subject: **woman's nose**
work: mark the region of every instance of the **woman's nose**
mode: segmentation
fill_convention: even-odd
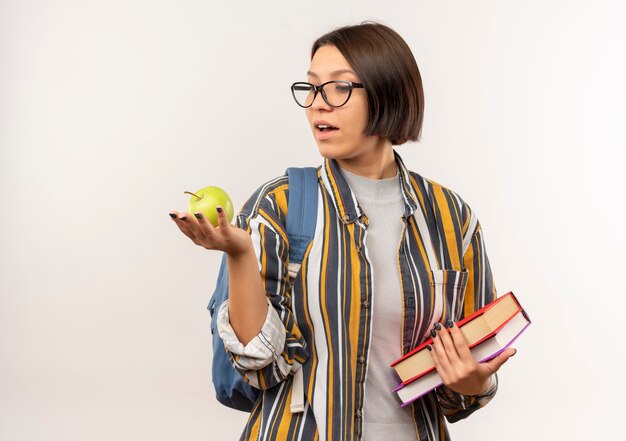
[[[324,110],[332,110],[332,106],[329,105],[324,99],[320,90],[315,97],[311,105],[311,108],[317,110],[323,109]]]

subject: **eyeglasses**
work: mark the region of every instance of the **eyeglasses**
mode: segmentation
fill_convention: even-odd
[[[329,81],[318,86],[312,84],[307,82],[296,82],[290,87],[294,98],[298,105],[304,108],[310,107],[313,103],[319,91],[326,103],[332,107],[340,107],[347,103],[354,88],[364,88],[363,84],[354,82],[333,80],[335,81]]]

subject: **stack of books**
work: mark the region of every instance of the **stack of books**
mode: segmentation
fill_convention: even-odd
[[[478,362],[484,362],[495,357],[511,345],[527,328],[531,322],[528,316],[513,293],[509,292],[493,301],[456,324],[469,345],[471,353]],[[401,358],[391,364],[400,379],[400,383],[394,391],[399,397],[403,407],[407,405],[441,385],[442,381],[435,368],[431,353],[425,346],[433,343],[432,337]]]

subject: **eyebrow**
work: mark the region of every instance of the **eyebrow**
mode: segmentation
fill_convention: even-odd
[[[341,70],[336,70],[330,73],[331,76],[340,75],[338,74],[348,73],[352,74],[356,76],[356,73],[349,69],[339,69]],[[319,76],[315,73],[311,71],[307,71],[307,75],[317,77],[319,78]]]

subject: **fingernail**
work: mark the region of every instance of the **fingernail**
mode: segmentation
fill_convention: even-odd
[[[180,216],[180,220],[186,221],[187,220],[186,216],[182,216],[181,218]]]
[[[452,328],[454,326],[454,322],[452,320],[448,320],[446,324],[447,329],[448,328]]]
[[[431,330],[431,332],[430,333],[432,338],[435,338],[437,334],[436,334],[435,330]]]
[[[428,349],[426,350],[432,351],[433,348],[432,347],[429,343],[426,347]]]
[[[516,355],[517,351],[515,348],[515,352],[510,356],[512,357]]]
[[[435,330],[439,331],[440,329],[441,331],[441,327],[440,323],[436,323],[434,326]]]
[[[202,213],[198,212],[193,214],[195,215],[194,216],[198,219],[200,219],[198,220],[202,219]]]
[[[216,208],[219,213],[223,212],[222,211],[222,207],[217,206],[219,207]]]
[[[173,213],[169,213],[169,214],[172,219],[176,219],[177,217],[177,215]]]

